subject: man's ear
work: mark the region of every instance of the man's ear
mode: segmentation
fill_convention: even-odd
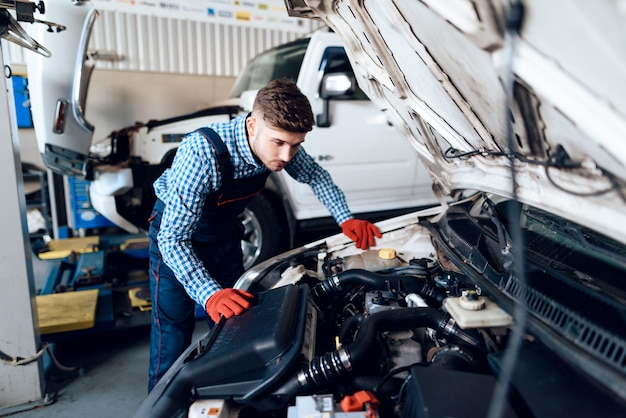
[[[246,120],[246,125],[248,132],[249,139],[255,137],[256,133],[257,125],[255,117],[254,118],[251,114]]]

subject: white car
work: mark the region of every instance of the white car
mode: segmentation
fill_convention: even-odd
[[[46,19],[64,24],[66,30],[49,33],[44,25],[36,25],[34,37],[50,50],[51,56],[30,54],[27,63],[31,104],[35,130],[42,158],[46,165],[57,173],[89,180],[89,199],[93,209],[117,226],[134,235],[147,229],[149,216],[155,199],[152,185],[157,176],[170,164],[178,146],[185,134],[214,122],[221,122],[250,111],[257,90],[276,78],[286,77],[294,81],[309,100],[317,119],[315,128],[308,134],[304,148],[322,166],[327,169],[344,192],[351,210],[359,218],[375,220],[437,203],[427,171],[406,140],[377,106],[356,85],[353,71],[340,38],[325,27],[302,38],[272,48],[252,58],[238,78],[228,99],[191,114],[175,115],[163,120],[152,120],[130,126],[116,128],[105,143],[92,144],[94,128],[85,118],[84,112],[90,79],[95,63],[88,49],[89,38],[98,13],[91,2],[58,2],[47,8]],[[285,171],[271,174],[265,189],[248,206],[242,216],[245,231],[242,247],[244,251],[244,266],[248,267],[293,245],[297,234],[304,231],[338,228],[325,206],[320,203],[308,186],[296,182]]]
[[[440,197],[453,199],[450,204],[377,223],[384,235],[372,250],[360,251],[342,235],[320,240],[275,257],[249,270],[236,285],[257,294],[255,305],[242,315],[226,320],[187,350],[142,404],[135,417],[199,417],[208,410],[221,417],[331,416],[410,417],[614,417],[626,415],[626,61],[623,45],[624,12],[620,2],[458,0],[376,1],[286,0],[291,16],[322,18],[344,40],[360,86],[377,103],[390,109],[392,123],[411,141],[429,170]]]

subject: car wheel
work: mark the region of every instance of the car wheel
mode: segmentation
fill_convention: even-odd
[[[257,195],[247,206],[239,217],[244,227],[244,235],[241,243],[243,254],[244,267],[246,270],[256,264],[270,257],[279,253],[282,249],[282,243],[283,229],[280,222],[279,215],[268,198],[262,195]]]

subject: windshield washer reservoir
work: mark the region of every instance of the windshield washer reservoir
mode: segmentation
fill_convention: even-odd
[[[402,264],[394,248],[383,248],[378,250],[372,249],[366,250],[359,254],[345,257],[344,262],[344,267],[346,270],[351,269],[364,269],[375,272],[398,267]]]

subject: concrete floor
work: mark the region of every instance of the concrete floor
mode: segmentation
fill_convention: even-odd
[[[23,418],[62,418],[107,417],[124,418],[133,416],[147,395],[149,352],[149,325],[98,334],[82,334],[78,337],[67,338],[52,344],[54,355],[61,366],[75,369],[68,372],[54,366],[47,353],[43,358],[45,373],[45,398],[35,403],[43,406],[19,405],[8,408],[0,408],[0,417]],[[52,267],[52,263],[40,260],[33,254],[32,263],[35,289],[39,290],[44,286]],[[194,342],[209,331],[206,319],[199,319],[196,323]]]
[[[46,392],[54,401],[47,405],[7,415],[0,409],[0,416],[8,416],[12,418],[62,418],[107,417],[123,418],[132,417],[147,394],[149,346],[149,327],[144,327],[99,335],[93,337],[54,343],[54,352],[59,364],[68,367],[76,367],[76,371],[62,371],[53,366],[47,367]],[[209,330],[205,319],[197,320],[194,340],[198,339]]]

